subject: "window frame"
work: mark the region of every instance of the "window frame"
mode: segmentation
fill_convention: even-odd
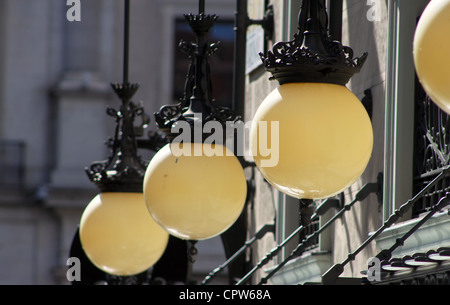
[[[389,35],[388,40],[388,55],[386,73],[385,132],[385,153],[383,196],[383,217],[385,222],[394,211],[413,197],[414,167],[415,105],[416,85],[416,77],[413,59],[412,46],[418,16],[422,13],[429,1],[425,0],[412,0],[408,1],[390,0],[388,4]],[[442,211],[432,216],[425,224],[419,228],[403,244],[391,254],[396,257],[418,252],[425,252],[431,249],[446,245],[450,242],[450,214],[446,211]],[[418,223],[422,217],[411,219],[412,213],[412,208],[397,223],[383,231],[375,240],[379,249],[389,249],[400,238]]]
[[[383,210],[383,219],[387,220],[394,211],[413,196],[413,168],[414,134],[414,106],[412,102],[415,98],[415,71],[412,50],[413,41],[417,18],[426,6],[429,0],[412,0],[408,1],[390,0],[388,4],[388,42],[386,76],[385,121],[384,161]],[[405,219],[409,219],[411,215],[405,215]]]

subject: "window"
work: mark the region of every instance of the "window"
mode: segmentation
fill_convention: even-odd
[[[439,170],[449,162],[444,156],[448,151],[448,138],[442,131],[448,127],[449,121],[448,116],[442,113],[426,95],[417,80],[412,55],[413,39],[418,18],[428,4],[429,0],[413,0],[409,1],[391,0],[389,4],[389,23],[388,60],[386,75],[386,95],[385,156],[383,205],[385,221],[395,212],[393,211],[413,198],[418,200],[410,211],[411,215],[406,215],[397,223],[386,229],[375,239],[379,249],[389,249],[410,230],[418,224],[422,217],[441,197],[449,188],[449,180],[443,179],[420,198],[415,195],[422,191],[427,184],[439,174]],[[400,257],[420,252],[426,253],[430,249],[448,245],[449,241],[447,232],[450,222],[448,211],[440,211],[427,220],[426,225],[421,226],[399,247],[392,253],[393,257]]]
[[[386,71],[385,131],[384,178],[383,196],[384,216],[385,220],[399,207],[413,197],[413,175],[414,128],[415,72],[412,51],[413,41],[417,19],[427,4],[429,0],[415,0],[407,1],[393,0],[388,2],[389,35],[387,49],[388,59]]]
[[[428,3],[428,0],[414,0],[407,3],[403,1],[396,0],[389,2],[390,34],[388,48],[389,60],[387,70],[386,92],[385,161],[385,211],[384,218],[387,219],[393,211],[420,191],[439,173],[439,169],[449,164],[447,155],[449,140],[444,130],[448,130],[450,122],[448,116],[437,107],[425,93],[415,75],[414,65],[412,55],[412,47],[416,24],[422,12]],[[435,204],[448,188],[450,183],[449,179],[445,179],[437,187],[431,190],[414,205],[410,217],[417,217]]]
[[[450,157],[450,136],[448,133],[450,126],[450,118],[447,114],[434,104],[430,98],[425,92],[416,78],[415,107],[415,116],[414,167],[413,190],[414,195],[419,192],[430,182],[437,176],[442,168],[450,164],[449,155]],[[421,198],[416,203],[413,207],[412,216],[417,217],[431,209],[450,189],[450,177],[444,178]]]

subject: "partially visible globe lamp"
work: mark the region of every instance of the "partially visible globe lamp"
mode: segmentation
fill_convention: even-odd
[[[125,0],[125,36],[124,69],[123,83],[112,84],[113,89],[122,102],[120,110],[108,108],[107,113],[116,119],[116,129],[114,138],[109,143],[112,149],[112,154],[108,160],[93,163],[86,171],[91,181],[97,185],[101,192],[89,204],[84,211],[80,221],[79,234],[82,247],[86,255],[94,265],[106,273],[119,276],[129,276],[144,272],[155,264],[163,254],[168,243],[169,234],[159,226],[148,213],[142,191],[142,186],[145,170],[148,162],[142,160],[138,154],[134,123],[135,117],[142,114],[143,108],[135,105],[131,100],[140,85],[128,82],[128,41],[129,19],[129,0]]]
[[[225,128],[226,122],[235,123],[238,119],[229,108],[216,106],[212,97],[212,87],[208,59],[219,48],[217,43],[210,44],[206,43],[206,35],[215,23],[217,15],[204,15],[204,1],[199,0],[199,14],[184,15],[197,38],[195,43],[180,42],[180,47],[192,60],[187,76],[184,95],[178,105],[163,106],[155,116],[159,129],[166,134],[171,143],[162,148],[151,160],[146,171],[144,183],[144,196],[149,212],[158,223],[173,236],[193,242],[208,239],[219,235],[231,227],[241,214],[246,200],[247,184],[243,169],[238,159],[224,143]],[[208,130],[207,126],[214,126],[214,129]]]
[[[418,78],[425,91],[430,97],[436,105],[448,114],[450,114],[450,16],[450,0],[431,0],[426,7],[419,20],[415,33],[413,47],[414,62]]]
[[[298,33],[294,35],[294,40],[275,44],[272,51],[260,55],[267,71],[272,73],[272,79],[278,80],[280,86],[271,92],[258,108],[254,117],[250,133],[250,144],[256,165],[264,177],[279,191],[309,204],[312,200],[330,197],[339,193],[356,181],[364,171],[371,156],[373,145],[373,132],[370,118],[361,102],[346,86],[353,74],[359,72],[367,56],[367,52],[359,58],[353,58],[353,50],[332,39],[328,34],[327,14],[324,0],[304,0],[299,16]],[[266,143],[272,143],[270,149],[271,155],[267,154]],[[279,162],[268,162],[269,157]]]

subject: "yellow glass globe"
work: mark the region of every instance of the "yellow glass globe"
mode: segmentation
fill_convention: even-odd
[[[80,239],[84,251],[93,264],[103,271],[110,274],[124,276],[134,275],[143,272],[153,266],[163,254],[168,243],[169,234],[158,225],[148,213],[145,204],[142,193],[111,193],[98,194],[89,204],[83,213],[80,224]]]
[[[425,91],[438,106],[448,114],[450,114],[450,37],[450,0],[432,0],[427,6],[422,15],[417,26],[415,34],[413,47],[414,61],[418,77]]]
[[[319,199],[329,197],[339,193],[356,181],[365,169],[371,156],[373,145],[373,132],[370,119],[364,107],[354,94],[344,86],[331,84],[317,83],[288,83],[282,85],[269,94],[259,107],[255,115],[250,132],[250,143],[255,162],[262,175],[276,188],[282,192],[296,198],[305,199]],[[265,146],[272,146],[268,151]],[[279,161],[275,164],[274,160]]]
[[[144,197],[149,211],[156,221],[172,235],[185,240],[203,240],[219,235],[229,228],[237,219],[241,213],[245,203],[247,188],[245,176],[241,164],[231,151],[222,145],[195,143],[180,144],[179,150],[172,144],[168,144],[158,151],[152,159],[146,171],[144,182]],[[215,151],[217,155],[209,156]]]

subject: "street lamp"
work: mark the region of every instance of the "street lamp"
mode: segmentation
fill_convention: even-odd
[[[150,162],[145,174],[144,185],[144,196],[149,212],[157,222],[172,235],[185,240],[204,240],[221,234],[235,222],[242,212],[246,198],[247,186],[244,172],[240,162],[234,154],[226,145],[226,126],[236,124],[239,120],[230,109],[216,106],[212,97],[212,88],[209,69],[208,58],[218,50],[218,43],[207,44],[206,35],[215,23],[217,15],[205,15],[205,0],[199,0],[199,14],[185,15],[186,20],[196,35],[196,43],[181,42],[180,47],[192,60],[187,77],[184,95],[179,104],[162,107],[155,117],[159,128],[167,135],[170,143],[157,152]]]
[[[91,181],[97,185],[102,192],[91,201],[82,214],[79,231],[81,244],[86,255],[96,267],[109,274],[123,276],[134,275],[143,272],[151,267],[157,262],[164,252],[168,243],[169,235],[153,219],[147,212],[142,191],[142,184],[147,162],[143,161],[137,153],[137,145],[134,127],[135,118],[143,113],[143,109],[130,101],[140,85],[128,83],[128,41],[129,19],[129,0],[125,0],[125,31],[123,84],[112,84],[114,91],[121,100],[122,104],[119,111],[108,107],[107,113],[116,119],[116,129],[114,139],[109,143],[112,149],[112,155],[105,161],[93,163],[86,171]]]
[[[448,114],[450,114],[450,62],[449,58],[450,50],[450,39],[448,38],[450,26],[450,0],[432,0],[426,7],[421,16],[415,32],[413,48],[414,60],[417,74],[421,84],[425,91],[431,98],[435,104]]]
[[[299,16],[298,32],[292,41],[277,43],[266,55],[260,54],[267,71],[272,72],[272,79],[278,80],[280,86],[270,93],[257,110],[253,120],[250,135],[250,144],[256,165],[264,177],[278,190],[295,198],[311,200],[329,197],[341,192],[352,184],[364,171],[371,156],[373,145],[373,132],[370,119],[364,107],[354,94],[345,87],[353,74],[359,72],[367,56],[367,52],[359,58],[354,58],[352,49],[332,40],[327,31],[327,14],[324,0],[304,0]],[[278,163],[266,162],[274,156],[268,156],[264,143],[275,143],[274,136],[278,139],[278,147],[272,147],[270,152],[278,154]]]

